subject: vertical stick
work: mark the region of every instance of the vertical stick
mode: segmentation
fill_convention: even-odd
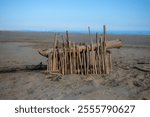
[[[50,69],[50,51],[48,54],[48,60],[47,69],[47,73],[49,73]]]
[[[60,68],[61,65],[60,64],[61,61],[60,60],[59,49],[58,48],[59,44],[59,40],[57,40],[56,51],[57,58],[56,61],[57,65],[57,69],[60,71],[61,66]]]
[[[82,62],[81,55],[80,48],[78,48],[78,52],[79,62],[79,70],[82,75]]]
[[[63,35],[61,36],[62,40],[62,47],[64,48],[65,47],[65,43]]]
[[[91,54],[92,52],[91,58],[92,56],[92,73],[94,74],[95,73],[94,68],[95,67],[94,64],[94,53],[93,44],[91,44],[92,51]]]
[[[97,52],[98,64],[97,62],[98,65],[97,70],[98,74],[101,74],[101,65],[100,61],[101,63],[100,52],[100,45],[98,40],[98,36],[96,32],[96,38],[97,48]]]
[[[62,73],[64,76],[65,72],[65,45],[63,35],[61,36],[62,38],[62,49],[63,47],[62,51],[63,49],[62,56]]]
[[[103,47],[102,34],[100,36],[100,49],[101,61],[101,73],[104,73],[104,60]]]
[[[106,54],[106,74],[109,74],[110,69],[109,68],[109,51],[107,49]]]
[[[53,53],[53,66],[52,70],[56,70],[56,51],[55,53],[56,49],[57,38],[57,34],[55,34],[54,42]]]
[[[68,31],[66,31],[66,43],[67,41],[66,48],[66,65],[67,69],[66,70],[68,75],[70,72],[70,65],[67,63],[70,63],[70,59],[69,54],[70,56],[69,52],[70,54],[69,49],[69,40]]]
[[[69,55],[70,67],[70,74],[72,74],[72,62],[71,49],[71,42],[69,40]]]
[[[64,75],[64,55],[63,53],[61,57],[63,58],[61,59],[60,59],[62,64],[61,67],[62,68],[61,71],[62,75]],[[64,50],[64,49],[63,48],[63,50]],[[64,54],[64,51],[63,52]]]
[[[112,71],[112,62],[111,51],[109,51],[109,69],[111,73]]]
[[[88,27],[89,34],[91,45],[93,42],[92,41],[92,37],[90,31],[90,27]]]
[[[65,67],[64,71],[65,69],[65,74],[67,74],[67,55],[66,48],[64,48],[64,69]]]
[[[83,51],[83,60],[84,72],[85,76],[87,74],[86,71],[86,53],[84,49]]]
[[[91,52],[91,56],[92,62],[91,60],[92,66],[91,73],[94,73],[94,55],[93,44],[92,37],[90,31],[90,27],[88,27],[90,40],[91,42],[91,48],[92,48]]]
[[[86,70],[88,76],[89,68],[89,52],[87,44],[86,47],[86,61],[87,63]]]
[[[53,53],[50,53],[50,71],[52,71],[53,67]]]
[[[66,31],[66,36],[67,48],[69,48],[69,40],[68,31]]]
[[[76,59],[75,46],[75,42],[73,45],[73,73],[77,74],[76,73]]]
[[[78,51],[79,48],[77,44],[76,48],[77,56],[76,60],[77,58],[76,62],[77,60],[76,64],[77,68],[77,74],[79,74],[79,62],[80,64],[79,59],[79,49]]]
[[[107,65],[106,60],[107,62],[106,58],[107,59],[106,55],[107,57],[106,52],[106,25],[103,26],[104,30],[104,39],[103,46],[104,58],[104,62],[105,74],[108,74],[107,67]]]
[[[94,66],[95,74],[97,74],[97,70],[96,61],[97,60],[96,49],[94,52]]]

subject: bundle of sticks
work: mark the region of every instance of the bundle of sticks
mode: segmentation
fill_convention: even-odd
[[[92,39],[90,32],[90,27],[89,30],[89,35],[91,42],[91,44],[89,44],[85,45],[81,44],[74,43],[70,41],[69,42],[68,31],[66,31],[66,42],[64,41],[63,40],[62,45],[63,46],[59,47],[57,37],[57,35],[55,35],[54,47],[50,49],[46,50],[48,51],[39,50],[39,53],[43,56],[48,57],[48,61],[47,70],[49,73],[60,73],[64,75],[67,74],[85,74],[83,75],[92,74],[109,74],[112,70],[112,60],[110,48],[119,48],[123,45],[122,44],[120,40],[106,41],[106,27],[104,24],[104,34],[102,35],[98,38],[98,34],[96,32],[96,44],[93,44]]]

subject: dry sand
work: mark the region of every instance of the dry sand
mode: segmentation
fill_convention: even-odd
[[[150,97],[150,36],[134,35],[108,35],[107,38],[108,40],[117,39],[121,39],[124,46],[120,49],[112,49],[113,57],[113,70],[111,74],[107,75],[90,75],[86,76],[78,75],[66,75],[61,78],[63,79],[49,79],[46,74],[42,71],[21,71],[10,73],[0,73],[0,99],[142,99],[145,97]],[[29,65],[33,64],[35,65],[41,62],[46,64],[47,59],[39,55],[36,50],[39,48],[46,48],[52,46],[53,38],[55,33],[51,33],[19,32],[6,32],[0,31],[0,67],[2,68],[8,66]],[[84,42],[88,43],[89,41],[88,35],[84,34],[71,34],[70,39],[77,42]],[[137,67],[146,69],[147,71],[138,70]],[[144,64],[138,64],[142,62]]]

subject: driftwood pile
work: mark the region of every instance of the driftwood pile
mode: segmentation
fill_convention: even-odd
[[[92,74],[109,74],[112,70],[112,62],[111,51],[108,49],[115,48],[119,48],[123,45],[122,44],[120,40],[107,41],[106,38],[106,27],[104,24],[104,34],[99,36],[98,38],[98,34],[96,34],[96,44],[93,44],[92,39],[90,32],[90,27],[89,30],[89,35],[91,42],[91,44],[86,44],[88,45],[74,43],[70,41],[68,35],[68,31],[66,31],[66,43],[64,40],[60,47],[57,39],[57,35],[55,35],[55,39],[53,48],[46,50],[48,51],[40,50],[39,49],[39,53],[43,56],[48,57],[47,71],[51,74],[56,73],[61,73],[62,75],[69,74],[85,74],[83,75]]]

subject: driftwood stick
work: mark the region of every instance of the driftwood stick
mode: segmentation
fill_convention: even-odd
[[[82,73],[82,61],[81,57],[80,48],[78,53],[79,55],[79,67],[80,69],[79,68],[81,75]]]
[[[112,62],[111,51],[109,51],[109,72],[112,72]]]
[[[76,73],[76,58],[75,47],[75,43],[73,43],[73,48],[74,46],[73,53],[73,73],[77,74]]]
[[[93,55],[94,59],[94,71],[96,75],[97,73],[97,69],[96,60],[97,58],[96,51],[94,51],[94,57]]]
[[[76,64],[77,68],[77,74],[79,74],[79,62],[80,64],[79,59],[79,53],[77,48],[77,55],[76,60],[77,58],[76,62],[77,60]],[[77,46],[78,46],[78,45],[77,44]]]
[[[82,76],[84,71],[83,63],[84,65],[84,61],[83,58],[84,60],[83,54],[83,50],[80,54],[81,60],[81,68],[80,66],[81,70],[80,68],[81,72]]]
[[[93,68],[93,43],[91,34],[90,29],[90,27],[88,27],[89,35],[90,40],[91,44],[91,54],[89,56],[90,65],[92,68],[90,69],[92,74],[94,71],[93,70],[94,66]],[[92,58],[90,58],[90,57],[91,57]],[[91,59],[91,62],[90,60]],[[91,65],[91,63],[92,63],[92,64]]]
[[[108,74],[107,67],[107,59],[106,61],[107,57],[106,53],[107,55],[106,50],[106,26],[105,25],[103,26],[104,30],[103,28],[104,32],[104,36],[103,47],[104,61],[104,66],[105,70],[104,68],[105,74]]]
[[[97,49],[97,58],[98,60],[97,65],[98,63],[97,67],[98,65],[97,70],[98,74],[101,74],[101,62],[100,64],[101,60],[100,55],[100,50],[99,46],[100,46],[98,39],[98,36],[96,32],[96,37]]]
[[[54,42],[53,53],[53,60],[52,64],[53,62],[52,70],[56,70],[56,51],[55,53],[56,49],[57,38],[57,34],[55,34]]]
[[[72,62],[71,49],[71,41],[69,41],[69,56],[70,68],[70,74],[72,74]]]
[[[64,66],[65,74],[67,74],[67,55],[66,48],[64,48]]]
[[[62,40],[62,47],[64,48],[65,47],[65,43],[63,35],[61,36]]]
[[[86,71],[86,54],[84,50],[83,52],[83,60],[84,72],[85,76],[87,74]]]
[[[64,39],[62,34],[61,38],[62,36],[62,46],[63,50],[62,59],[62,75],[66,74],[65,73],[65,44]]]
[[[94,75],[94,67],[95,69],[94,64],[94,55],[93,44],[91,44],[92,48],[91,46],[92,50],[91,54],[92,53],[91,55],[92,59],[92,72]]]
[[[47,69],[47,73],[51,71],[52,69],[52,53],[49,53],[48,60]]]
[[[51,66],[50,62],[51,58],[50,60],[50,54],[52,53],[49,53],[48,55],[48,59],[47,72],[51,71],[50,70],[50,64]]]
[[[103,47],[102,34],[100,37],[100,46],[101,44],[100,48],[101,52],[100,50],[101,58],[101,69],[103,74],[104,72],[104,58],[103,51]]]
[[[66,31],[66,36],[67,48],[69,48],[69,40],[68,31]]]
[[[58,46],[59,44],[59,40],[57,40],[56,51],[56,57],[57,55],[56,62],[57,68],[59,71],[61,67],[60,62],[60,58]]]
[[[61,63],[62,63],[61,66],[61,71],[62,75],[66,74],[64,72],[64,54],[62,54],[62,59],[60,59]]]
[[[94,73],[97,74],[97,65],[96,64],[97,58],[96,51],[97,53],[97,49],[96,47],[95,51],[93,47],[94,52],[93,50],[93,54],[94,66]],[[95,35],[97,36],[97,34]],[[97,38],[98,37],[96,37],[96,38]]]
[[[81,73],[83,76],[84,70],[84,60],[82,59],[84,59],[83,55],[84,57],[83,51],[80,53],[81,57]]]
[[[90,27],[88,27],[89,35],[90,40],[91,44],[93,43],[91,34],[90,29]]]
[[[88,76],[89,68],[89,58],[90,60],[89,56],[90,52],[89,54],[88,46],[86,46],[86,65],[87,63],[86,70]]]
[[[80,49],[78,49],[78,53],[79,61],[79,73],[83,74],[82,73],[82,63],[81,56]]]

